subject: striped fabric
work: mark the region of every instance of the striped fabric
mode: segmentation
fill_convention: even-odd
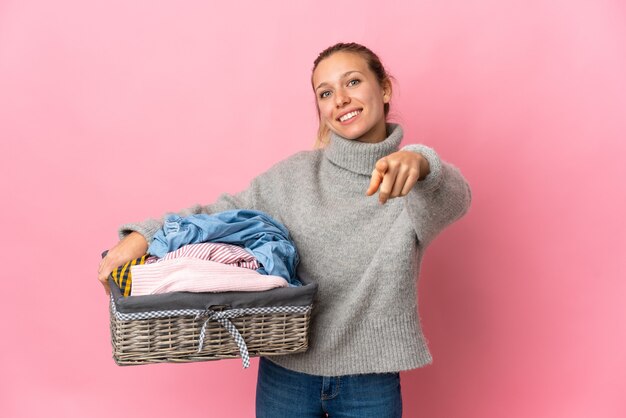
[[[141,257],[130,261],[114,270],[111,274],[114,281],[118,286],[122,292],[123,296],[129,296],[131,292],[132,283],[131,274],[131,266],[140,265],[146,263],[147,253]]]
[[[205,242],[186,245],[172,252],[167,253],[165,256],[147,261],[146,264],[153,262],[160,262],[182,257],[190,257],[204,260],[208,260],[224,264],[256,270],[260,267],[256,257],[241,247],[236,245],[221,243]]]

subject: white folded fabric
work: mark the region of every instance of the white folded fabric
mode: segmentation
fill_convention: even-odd
[[[261,291],[279,287],[288,287],[288,283],[283,277],[261,274],[251,269],[238,267],[207,260],[201,260],[191,257],[181,257],[173,259],[161,261],[157,263],[131,266],[132,283],[131,295],[135,296],[179,291],[200,292],[251,291]]]

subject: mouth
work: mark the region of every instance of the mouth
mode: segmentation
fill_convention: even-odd
[[[350,122],[351,121],[362,112],[363,109],[358,109],[351,111],[344,114],[337,118],[336,120],[342,123]]]

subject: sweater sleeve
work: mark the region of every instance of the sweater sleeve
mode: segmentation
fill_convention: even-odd
[[[405,203],[407,211],[412,222],[419,241],[422,246],[427,246],[444,228],[460,218],[468,211],[471,201],[471,192],[470,187],[458,168],[441,160],[433,149],[421,144],[409,144],[400,150],[420,153],[428,160],[430,167],[430,173],[422,180],[418,181],[412,189],[405,197]]]
[[[267,205],[264,202],[262,190],[263,190],[263,185],[267,183],[266,179],[270,173],[266,172],[253,179],[247,188],[237,194],[222,193],[215,202],[207,205],[203,205],[197,204],[174,213],[182,217],[197,214],[211,214],[223,211],[235,209],[251,209],[255,210],[268,211]],[[165,215],[173,212],[168,212],[159,218],[148,218],[141,222],[127,223],[120,226],[118,232],[120,240],[135,230],[145,237],[149,243],[155,234],[163,227]]]

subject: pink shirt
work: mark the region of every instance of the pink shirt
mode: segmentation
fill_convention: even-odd
[[[189,257],[181,257],[149,264],[131,266],[132,282],[132,288],[131,292],[132,296],[164,293],[178,291],[203,292],[248,291],[261,291],[279,287],[288,287],[288,282],[282,277],[262,274],[247,268],[238,267],[217,262]]]

